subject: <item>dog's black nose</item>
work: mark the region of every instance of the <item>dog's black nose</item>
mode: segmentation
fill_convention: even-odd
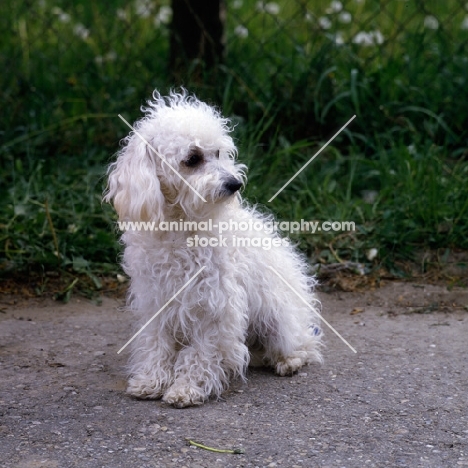
[[[242,186],[242,182],[235,178],[230,178],[224,183],[223,188],[224,190],[230,194],[233,194],[239,190]]]

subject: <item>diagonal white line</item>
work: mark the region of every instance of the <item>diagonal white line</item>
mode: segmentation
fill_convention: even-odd
[[[145,323],[143,327],[116,353],[119,354],[138,336],[156,317],[175,299],[179,293],[181,293],[207,266],[203,266],[188,282],[173,295],[147,323]]]
[[[356,118],[356,115],[354,115],[338,132],[333,135],[327,143],[319,149],[319,151],[307,162],[302,166],[302,168],[293,175],[275,194],[273,197],[268,200],[268,202],[270,202],[277,197],[278,194],[292,181],[315,159],[333,140],[342,131]]]
[[[142,141],[165,163],[188,187],[202,200],[206,203],[205,199],[181,174],[168,163],[163,155],[162,155],[135,129],[122,115],[118,114],[118,116],[129,128],[133,130],[135,134],[139,136]]]
[[[272,270],[294,293],[321,319],[347,346],[355,353],[357,353],[357,352],[341,335],[335,328],[324,319],[322,315],[321,315],[317,312],[315,310],[297,291],[282,277],[273,267],[269,266],[268,268]]]

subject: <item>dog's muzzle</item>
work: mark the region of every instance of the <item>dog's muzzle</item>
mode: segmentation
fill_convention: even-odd
[[[233,177],[225,181],[222,187],[222,189],[223,193],[227,195],[231,195],[238,191],[242,186],[242,182],[237,179]]]

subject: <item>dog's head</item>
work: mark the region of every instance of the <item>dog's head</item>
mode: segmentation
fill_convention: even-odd
[[[244,166],[235,162],[237,151],[233,141],[229,134],[231,130],[229,120],[222,117],[218,111],[183,91],[180,95],[172,92],[169,97],[162,97],[156,92],[143,110],[146,115],[134,124],[134,129],[125,140],[117,159],[110,167],[108,185],[104,200],[112,202],[121,220],[138,221],[160,221],[172,216],[183,216],[188,219],[204,219],[221,204],[231,202],[245,181]]]

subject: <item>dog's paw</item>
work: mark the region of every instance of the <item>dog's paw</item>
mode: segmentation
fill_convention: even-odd
[[[207,397],[198,387],[191,387],[185,384],[186,385],[174,385],[168,389],[168,391],[164,394],[163,401],[167,403],[172,405],[177,408],[181,408],[203,404]]]
[[[305,356],[296,355],[296,356],[287,357],[282,359],[278,360],[275,366],[275,373],[281,376],[291,375],[295,372],[299,370],[306,362]],[[304,355],[307,353],[303,353]]]
[[[140,399],[158,399],[162,397],[164,393],[164,388],[163,390],[162,385],[154,380],[148,378],[144,379],[135,377],[129,379],[127,389],[127,393]]]

